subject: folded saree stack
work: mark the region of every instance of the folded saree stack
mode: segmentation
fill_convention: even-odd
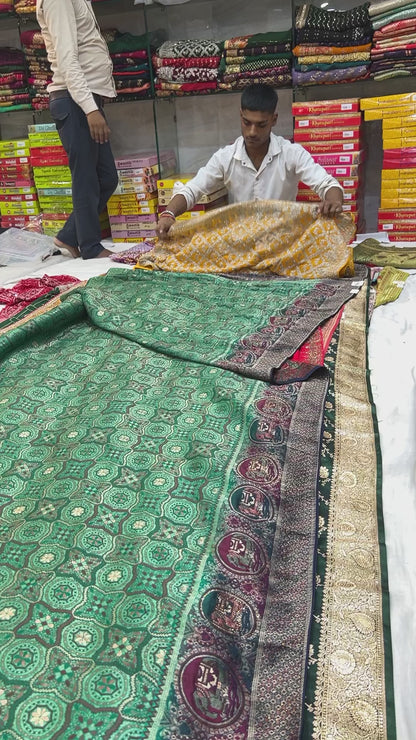
[[[293,85],[327,84],[353,81],[367,77],[370,59],[372,27],[368,12],[368,3],[343,11],[330,11],[307,4],[296,7],[295,24],[295,39],[293,71]]]
[[[52,80],[51,68],[48,60],[44,41],[39,29],[22,31],[20,35],[22,45],[27,63],[29,75],[28,80],[32,107],[39,110],[48,108],[49,101],[47,87]]]
[[[201,39],[197,40],[166,41],[161,45],[153,56],[153,66],[155,77],[155,88],[157,97],[166,97],[172,95],[182,96],[190,94],[204,94],[215,92],[218,87],[218,74],[223,44],[219,41]]]
[[[376,80],[381,80],[398,77],[408,77],[416,74],[416,4],[408,0],[382,0],[382,2],[372,3],[369,8],[369,13],[374,31],[373,38],[373,45],[371,51],[371,61],[370,74]]]
[[[9,13],[13,12],[14,7],[14,3],[13,0],[1,0],[0,5],[0,15],[8,14]]]
[[[14,8],[16,13],[22,17],[36,15],[36,0],[14,0]]]
[[[30,108],[30,98],[24,56],[22,51],[16,48],[4,47],[0,49],[0,112]]]
[[[235,90],[241,89],[252,83],[261,83],[270,84],[276,87],[290,85],[292,80],[291,67],[292,56],[291,49],[291,30],[274,32],[262,33],[231,38],[224,41],[224,51],[220,66],[220,80],[219,85],[220,89]]]
[[[111,37],[106,39],[113,64],[113,75],[117,92],[117,101],[123,101],[141,99],[149,96],[151,87],[150,78],[150,67],[148,53],[148,48],[150,41],[147,34],[135,35],[116,31]]]

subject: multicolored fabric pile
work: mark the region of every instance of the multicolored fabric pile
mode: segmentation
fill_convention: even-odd
[[[383,0],[383,2],[372,3],[369,8],[369,13],[374,31],[373,38],[373,46],[371,50],[371,58],[370,75],[376,80],[381,80],[398,77],[408,77],[416,74],[416,4],[407,0]]]
[[[142,99],[149,96],[151,91],[149,53],[151,52],[152,36],[147,34],[135,35],[116,31],[110,38],[105,35],[113,65],[113,75],[117,92],[117,101],[121,101]]]
[[[293,71],[293,85],[301,85],[327,84],[353,81],[367,77],[370,63],[370,54],[372,34],[372,27],[368,12],[368,2],[346,11],[330,11],[307,4],[296,7],[295,24],[295,39]]]
[[[30,108],[30,97],[24,55],[22,50],[8,47],[4,47],[0,49],[0,112]]]
[[[182,96],[192,94],[206,94],[217,90],[219,66],[223,47],[223,42],[200,39],[193,40],[165,41],[157,50],[153,57],[153,66],[155,77],[155,89],[157,97],[166,97],[172,95]]]
[[[250,84],[259,82],[272,85],[277,87],[291,84],[291,30],[235,37],[224,41],[224,53],[219,67],[220,75],[219,88],[228,90],[241,89]]]
[[[30,88],[31,106],[36,109],[47,109],[49,102],[47,90],[47,86],[52,80],[52,75],[50,65],[47,56],[45,44],[40,30],[26,30],[21,32],[20,36],[29,72],[28,80]]]

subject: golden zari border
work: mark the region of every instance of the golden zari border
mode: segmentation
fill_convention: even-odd
[[[347,304],[340,325],[340,334],[335,370],[335,448],[328,527],[327,565],[323,599],[321,634],[317,664],[317,678],[313,738],[331,738],[385,740],[387,736],[387,720],[385,692],[382,585],[378,527],[377,494],[377,452],[371,405],[366,380],[367,361],[366,344],[366,292],[363,288],[358,295]]]

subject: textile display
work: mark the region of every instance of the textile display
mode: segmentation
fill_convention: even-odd
[[[158,37],[157,32],[148,34],[136,35],[116,31],[107,41],[108,46],[113,65],[113,75],[117,92],[117,101],[124,101],[149,97],[151,93],[151,73],[148,52],[151,54],[154,50],[153,45]]]
[[[0,335],[1,421],[3,428],[0,616],[0,714],[6,735],[29,738],[75,737],[89,734],[123,740],[127,738],[270,739],[319,736],[320,727],[344,737],[355,726],[376,740],[386,740],[393,721],[388,620],[383,623],[382,612],[388,608],[381,514],[377,512],[377,450],[371,402],[366,393],[366,288],[354,277],[334,280],[234,280],[226,277],[115,269],[62,297],[55,307]],[[343,317],[330,342],[325,365],[303,382],[270,383],[274,371],[344,306]],[[315,571],[318,535],[319,579]]]
[[[242,271],[262,273],[269,272],[282,276],[310,278],[321,277],[334,277],[353,274],[352,247],[348,245],[355,233],[355,227],[350,215],[344,213],[335,219],[319,217],[316,206],[304,203],[289,203],[282,201],[253,201],[228,205],[208,212],[198,218],[196,223],[191,219],[174,225],[169,233],[170,237],[167,241],[156,240],[154,250],[139,259],[138,265],[161,270],[220,273]]]
[[[239,90],[254,82],[274,85],[275,87],[290,85],[292,60],[291,45],[291,30],[241,36],[228,39],[224,42],[224,52],[219,69],[219,89]]]
[[[294,71],[293,79],[294,85],[329,84],[364,79],[369,73],[372,26],[367,3],[345,11],[330,11],[307,4],[296,7],[295,20]]]
[[[26,278],[20,281],[12,288],[0,288],[0,304],[4,304],[4,308],[0,308],[0,324],[6,319],[18,313],[23,309],[30,305],[37,299],[45,295],[51,296],[68,287],[68,286],[80,282],[75,278],[68,275],[49,276],[45,275],[40,278]]]
[[[219,42],[204,40],[190,40],[166,41],[158,48],[153,56],[152,61],[155,78],[155,87],[156,95],[161,97],[169,95],[206,94],[217,91],[217,82],[223,44]]]
[[[48,109],[49,103],[49,98],[47,90],[47,86],[52,82],[52,74],[50,65],[47,56],[45,44],[42,35],[38,29],[21,31],[20,36],[22,46],[27,63],[29,74],[30,94],[32,107],[39,110]]]
[[[376,80],[381,80],[412,75],[416,73],[415,59],[416,55],[416,4],[409,2],[403,3],[396,4],[392,3],[382,3],[378,6],[372,8],[371,18],[374,31],[370,71],[371,77]],[[383,13],[383,9],[388,5],[390,9]]]
[[[5,111],[30,108],[30,100],[24,55],[21,50],[10,47],[2,47],[0,50],[0,94],[1,100],[0,107],[0,111]]]

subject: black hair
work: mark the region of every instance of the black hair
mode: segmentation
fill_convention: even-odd
[[[245,88],[241,97],[241,109],[244,110],[267,112],[273,114],[276,108],[278,100],[278,95],[274,88],[269,85],[261,83],[253,83]]]

